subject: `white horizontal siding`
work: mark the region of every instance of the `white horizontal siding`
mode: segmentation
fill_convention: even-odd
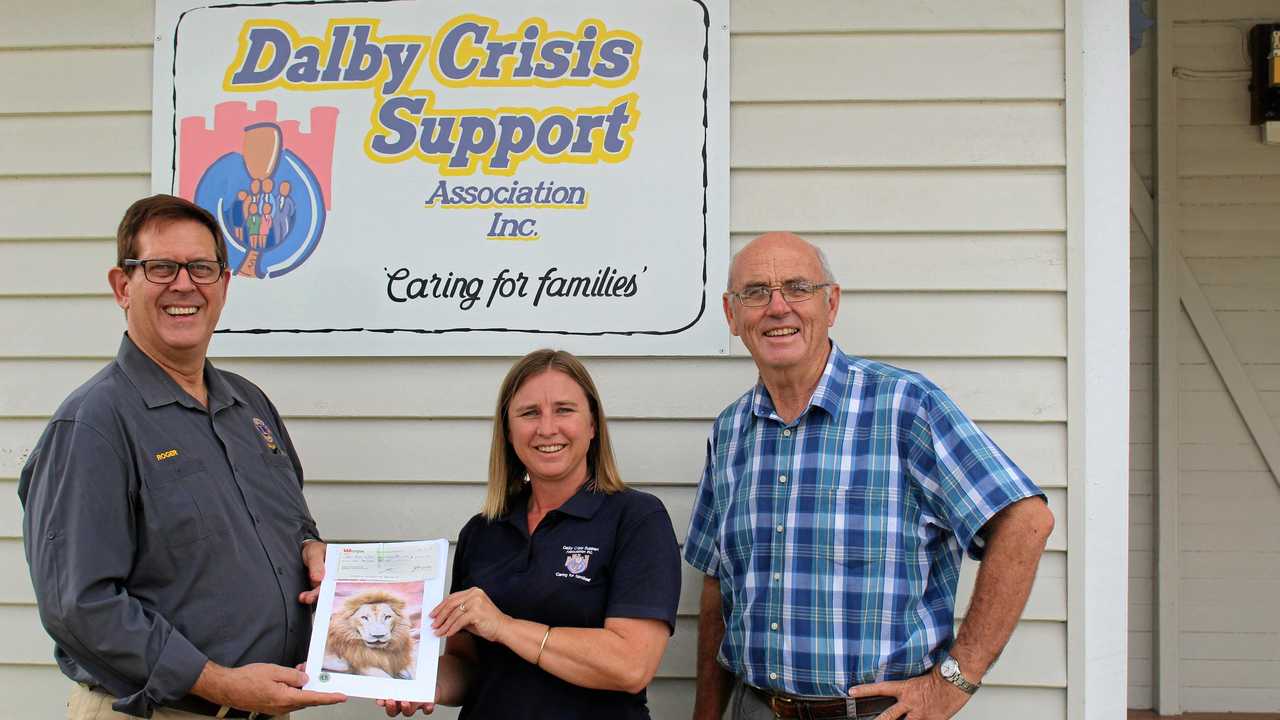
[[[928,0],[869,0],[852,4],[841,0],[815,0],[783,6],[744,0],[731,0],[730,9],[734,33],[762,33],[904,31],[1062,30],[1064,20],[1062,3],[1052,0],[991,0],[963,5],[941,4]],[[49,0],[36,4],[20,0],[0,1],[0,15],[10,21],[0,26],[0,47],[34,47],[80,45],[148,45],[153,31],[152,3],[148,0],[118,0],[109,4],[85,4],[77,0]]]
[[[1021,293],[846,293],[842,297],[843,312],[838,316],[831,335],[848,351],[859,355],[917,357],[994,356],[1015,357],[1061,357],[1065,352],[1065,295],[1059,294]],[[0,336],[7,338],[0,355],[14,357],[51,356],[76,357],[90,348],[116,347],[125,324],[120,309],[106,297],[52,297],[39,300],[25,296],[0,297]],[[80,323],[66,323],[65,318],[78,318]]]
[[[1019,103],[959,102],[941,106],[923,103],[839,103],[734,104],[730,112],[731,134],[735,139],[730,158],[731,168],[950,167],[1059,166],[1065,163],[1061,105],[1060,101]],[[145,110],[105,114],[25,115],[0,116],[0,144],[8,150],[0,159],[0,175],[49,175],[142,174],[149,173],[151,118]],[[831,143],[824,130],[841,126],[850,136],[884,138],[875,144]],[[953,142],[956,135],[969,139],[964,145]]]
[[[1064,621],[1066,614],[1066,590],[1065,551],[1054,550],[1046,553],[1038,570],[1037,579],[1024,614],[1024,620],[1049,621]],[[15,577],[27,575],[21,539],[0,531],[0,571],[13,571]],[[685,616],[696,616],[698,608],[698,600],[702,585],[700,573],[685,564],[682,568],[682,586],[678,613]],[[0,605],[32,606],[35,600],[30,583],[22,582],[0,588]],[[962,571],[957,593],[957,618],[965,615],[972,592],[978,566],[966,563]],[[50,661],[48,656],[42,656],[46,661]]]
[[[290,433],[299,449],[308,479],[334,481],[367,480],[378,482],[474,482],[484,477],[488,448],[488,422],[481,420],[445,419],[427,420],[381,419],[286,419]],[[696,483],[704,456],[706,420],[621,421],[610,425],[622,472],[631,482],[675,485]],[[984,423],[985,428],[1027,472],[1045,488],[1065,487],[1065,458],[1057,453],[1065,446],[1064,427],[1054,424],[1027,425]],[[0,478],[16,478],[21,464],[45,424],[42,418],[0,419]],[[368,454],[350,452],[351,447],[369,447]],[[0,519],[7,511],[0,507]]]
[[[1039,672],[1040,664],[1035,659],[1044,656],[1065,656],[1065,629],[1062,623],[1024,620],[1017,628],[1003,654],[1002,659],[984,679],[984,686],[1017,685],[1047,687],[1061,687],[1065,685],[1065,675],[1046,675]],[[52,643],[41,627],[35,607],[30,605],[0,605],[0,629],[13,641],[0,650],[0,664],[36,665],[51,664]],[[658,671],[658,677],[683,677],[695,663],[697,615],[681,614],[677,619],[675,630]]]
[[[819,0],[803,3],[781,4],[733,0],[730,13],[734,32],[771,34],[805,32],[938,31],[985,30],[1062,30],[1064,21],[1062,3],[1049,0],[989,0],[961,5],[950,3],[937,3],[930,0],[868,0],[852,3],[841,0]]]
[[[151,95],[151,47],[11,50],[0,50],[0,66],[6,69],[0,76],[0,97],[4,98],[4,114],[29,114],[95,112],[150,111]]]
[[[1180,565],[1179,602],[1181,704],[1184,711],[1280,712],[1280,623],[1274,615],[1274,600],[1280,587],[1280,547],[1274,518],[1280,510],[1280,492],[1198,334],[1184,314],[1179,323],[1179,524]],[[1177,80],[1177,153],[1178,245],[1271,421],[1280,427],[1280,329],[1280,245],[1275,244],[1275,227],[1280,218],[1280,148],[1261,144],[1258,127],[1249,125],[1248,78],[1201,78]],[[1234,71],[1250,67],[1243,50],[1243,36],[1254,23],[1275,21],[1275,3],[1250,0],[1227,0],[1211,3],[1171,0],[1160,7],[1174,17],[1174,65],[1183,72]],[[1135,104],[1135,120],[1150,125],[1150,105],[1143,100]],[[1143,581],[1146,563],[1130,569],[1135,582]]]
[[[311,511],[326,538],[346,542],[370,540],[410,540],[431,537],[454,539],[464,520],[475,513],[483,502],[484,486],[479,482],[438,483],[423,488],[420,481],[389,481],[362,476],[338,481],[313,480],[307,484],[306,494]],[[653,494],[663,502],[671,516],[678,541],[683,542],[693,505],[697,472],[690,473],[686,484],[648,483],[629,470],[625,457],[619,459],[621,472],[632,477],[631,486]],[[1067,546],[1066,530],[1061,521],[1066,518],[1066,494],[1064,489],[1048,488],[1045,492],[1059,522],[1048,542],[1049,549],[1065,550]],[[386,444],[358,445],[356,437],[350,441],[350,447],[362,447],[367,456],[394,454],[398,445]],[[380,507],[379,513],[350,512],[357,500],[360,505]],[[1280,541],[1262,545],[1267,549],[1280,550]],[[1205,543],[1212,544],[1216,541],[1206,535]],[[464,445],[454,452],[471,450]],[[18,524],[14,517],[6,525]],[[1183,529],[1191,533],[1196,526]],[[413,440],[420,440],[422,436],[415,434]]]
[[[905,102],[738,104],[731,111],[731,135],[735,140],[730,162],[732,168],[927,167],[999,167],[1013,165],[1062,166],[1065,160],[1063,117],[1060,101],[1015,103],[959,102],[944,104]],[[832,142],[827,129],[840,128],[849,138],[874,137],[883,139],[875,143]],[[956,136],[967,138],[965,143],[953,142]]]
[[[27,241],[48,238],[114,238],[115,229],[124,211],[133,201],[150,194],[149,181],[143,174],[104,177],[0,177],[0,195],[7,200],[0,204],[0,239]],[[31,208],[54,207],[59,197],[75,198],[74,212],[34,213]]]
[[[861,290],[979,291],[986,290],[1065,291],[1066,282],[1065,240],[1060,232],[1022,233],[1011,232],[961,233],[940,232],[928,234],[886,234],[864,233],[812,234],[809,238],[827,253],[838,281],[846,288]],[[732,236],[733,249],[738,249],[752,237],[748,233]]]
[[[744,170],[731,173],[731,230],[736,233],[756,233],[784,227],[807,233],[846,232],[1059,232],[1065,229],[1064,180],[1060,169],[1033,169],[839,170]],[[0,207],[0,230],[6,238],[98,238],[111,235],[124,206],[149,192],[148,181],[143,175],[0,178],[0,193],[9,201]],[[22,211],[64,195],[77,198],[76,213],[39,214]]]
[[[788,228],[801,232],[933,232],[1060,231],[1065,229],[1064,176],[1060,169],[1018,169],[958,170],[745,170],[731,174],[730,230],[743,233]]]
[[[47,240],[39,242],[0,241],[0,296],[65,295],[91,295],[107,298],[110,294],[106,269],[115,264],[115,243],[102,240]],[[57,272],[43,273],[37,270],[49,265],[55,257]]]
[[[735,37],[731,46],[730,95],[733,101],[882,100],[1061,99],[1063,95],[1064,50],[1061,31],[999,34],[985,33],[902,33],[830,35],[779,35]]]
[[[1061,233],[1005,233],[971,234],[939,233],[918,235],[854,234],[843,233],[810,236],[827,253],[837,279],[844,287],[861,291],[884,290],[982,291],[989,290],[1061,291],[1065,288],[1064,240]],[[115,243],[113,238],[0,242],[0,295],[109,295],[104,268],[115,262]],[[31,271],[52,257],[60,258],[59,272],[51,275]],[[753,236],[739,233],[731,239],[735,251]]]
[[[846,349],[923,372],[939,383],[1048,491],[1059,522],[1019,629],[988,684],[959,717],[1066,718],[1066,303],[1062,3],[1054,0],[985,0],[962,6],[933,0],[811,1],[783,5],[734,0],[731,9],[731,226],[735,248],[760,231],[783,228],[805,232],[827,251],[845,291],[834,336]],[[114,253],[113,232],[124,206],[149,191],[152,5],[146,0],[87,6],[74,0],[0,2],[0,111],[0,319],[0,492],[12,496],[22,459],[59,401],[113,355],[123,323],[103,280]],[[309,500],[327,536],[354,540],[451,535],[480,502],[493,395],[510,358],[228,359],[219,362],[261,384],[284,413],[307,470]],[[664,499],[683,538],[710,418],[754,381],[755,369],[739,347],[729,358],[588,358],[611,417],[620,464],[627,481]],[[54,717],[62,706],[66,686],[50,663],[47,641],[37,626],[21,548],[19,508],[0,503],[0,629],[23,641],[0,651],[0,689],[24,717]],[[649,696],[655,719],[686,717],[691,704],[697,576],[686,567],[678,631]],[[395,515],[373,524],[347,511],[361,497],[387,498]],[[306,714],[319,718],[364,718],[377,710],[363,700]],[[966,564],[961,583],[961,613],[970,596],[976,565]],[[58,278],[31,271],[56,257]],[[31,208],[67,208],[60,198],[76,198],[71,211],[32,213]]]
[[[286,417],[387,417],[491,418],[497,383],[511,362],[504,358],[476,358],[460,369],[451,360],[384,358],[358,362],[367,372],[353,378],[348,362],[317,359],[219,359],[218,366],[241,373],[271,390],[272,400]],[[747,357],[715,361],[683,361],[679,377],[667,377],[669,372],[647,360],[624,358],[591,358],[586,361],[598,383],[610,418],[660,418],[713,419],[729,400],[745,391],[756,380],[755,367]],[[952,396],[970,416],[980,421],[1021,421],[1056,422],[1065,419],[1063,362],[1055,359],[886,359],[926,374]],[[108,358],[69,360],[0,358],[0,415],[47,417],[68,393],[104,365]],[[1014,375],[1032,381],[1006,393],[990,393],[990,385]],[[1057,452],[1037,445],[1020,454],[1053,458],[1052,468],[1062,468]],[[665,378],[671,397],[652,398],[652,388]],[[45,374],[45,382],[35,384],[22,380],[36,370]],[[392,404],[386,399],[397,392],[410,396]],[[317,398],[315,387],[333,387],[332,392]]]
[[[879,34],[738,36],[731,43],[730,98],[737,102],[836,100],[1038,100],[1063,98],[1063,48],[1061,31],[1015,33]],[[7,114],[98,111],[138,111],[150,109],[151,48],[141,47],[0,50],[0,64],[15,71],[0,76],[0,96],[6,97]],[[31,83],[30,77],[63,77],[61,83]],[[856,62],[832,62],[832,58],[856,58]]]
[[[78,0],[48,0],[38,3],[32,3],[25,0],[3,0],[0,4],[0,16],[7,21],[0,25],[0,47],[13,48],[27,47],[149,45],[154,26],[153,0],[115,0],[111,3],[83,3]]]
[[[1252,186],[1256,203],[1264,194],[1271,205],[1276,203],[1275,194],[1266,194],[1268,183],[1274,188],[1275,177],[1261,183],[1237,176],[1245,175],[1274,175],[1280,167],[1280,146],[1262,144],[1259,127],[1230,125],[1226,126],[1197,126],[1180,128],[1178,137],[1179,153],[1179,177],[1236,177],[1239,185]],[[1191,195],[1179,197],[1184,204],[1197,204],[1204,201],[1212,202],[1214,198],[1199,199]],[[1249,195],[1239,196],[1247,188],[1233,187],[1232,198],[1241,201],[1249,201]],[[1247,79],[1234,82],[1247,84]]]
[[[133,174],[142,175],[150,172],[151,117],[149,112],[136,111],[116,114],[37,115],[0,116],[0,143],[7,151],[0,156],[0,175],[40,176],[59,175]]]

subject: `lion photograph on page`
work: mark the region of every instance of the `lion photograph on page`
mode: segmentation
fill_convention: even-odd
[[[421,628],[423,588],[421,583],[389,583],[339,582],[335,590],[334,606],[328,630],[324,653],[323,670],[347,674],[402,679],[415,678],[417,646]]]

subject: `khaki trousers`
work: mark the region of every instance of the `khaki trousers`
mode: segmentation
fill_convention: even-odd
[[[122,714],[113,710],[111,706],[115,698],[101,690],[92,690],[85,686],[77,683],[73,687],[67,703],[67,720],[134,720],[134,716]],[[160,707],[156,709],[153,715],[153,720],[208,720],[209,716],[201,715],[173,709]],[[290,714],[273,716],[275,720],[290,720]]]

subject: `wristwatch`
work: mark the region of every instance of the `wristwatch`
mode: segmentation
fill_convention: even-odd
[[[962,675],[958,661],[954,658],[949,656],[940,664],[939,671],[940,676],[966,693],[972,696],[982,685],[970,682]]]

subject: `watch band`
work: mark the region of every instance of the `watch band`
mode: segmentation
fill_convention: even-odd
[[[973,683],[964,677],[957,661],[953,657],[949,657],[939,666],[939,673],[941,677],[969,695],[975,694],[982,685]]]

